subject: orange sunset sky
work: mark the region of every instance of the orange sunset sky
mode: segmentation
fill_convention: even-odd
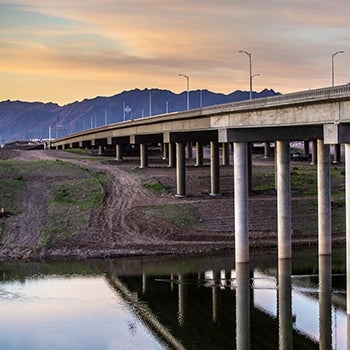
[[[252,74],[260,74],[253,79],[253,91],[268,88],[284,93],[323,87],[331,85],[332,54],[340,50],[345,51],[334,56],[335,85],[347,84],[350,80],[350,4],[348,0],[317,1],[255,0],[251,1],[227,0],[179,0],[173,1],[157,0],[0,0],[0,101],[11,100],[55,102],[61,105],[95,96],[111,96],[125,90],[151,88],[169,89],[178,94],[186,89],[186,80],[179,73],[190,76],[190,90],[206,89],[216,92],[229,93],[238,89],[249,90],[249,60],[247,54],[237,52],[242,49],[252,54]]]

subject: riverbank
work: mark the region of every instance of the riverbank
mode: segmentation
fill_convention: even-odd
[[[88,154],[80,155],[62,151],[47,151],[41,150],[27,151],[0,151],[0,159],[5,159],[18,165],[31,163],[34,170],[38,164],[44,167],[40,172],[32,170],[26,173],[16,174],[5,171],[0,160],[1,180],[16,180],[21,186],[13,193],[2,193],[0,207],[6,207],[3,203],[12,195],[19,204],[16,213],[5,212],[1,219],[1,234],[0,259],[78,259],[129,256],[175,254],[199,254],[234,250],[233,171],[232,166],[220,167],[221,196],[213,198],[208,195],[210,191],[210,166],[193,167],[190,161],[187,170],[187,198],[175,198],[175,169],[169,168],[159,154],[154,155],[149,168],[139,169],[137,159],[129,156],[120,165],[111,157],[92,156]],[[277,230],[276,193],[270,185],[273,174],[273,160],[265,160],[259,156],[254,159],[254,190],[249,199],[250,233],[249,237],[251,250],[262,249],[277,249]],[[294,246],[317,246],[317,200],[314,192],[300,194],[296,189],[293,193],[293,231],[292,238]],[[345,241],[345,212],[342,195],[343,187],[342,168],[336,168],[334,187],[336,195],[333,200],[333,245],[343,245]],[[292,176],[305,177],[304,171],[314,172],[310,165],[299,163],[292,166]],[[59,204],[53,201],[58,192]],[[98,193],[103,187],[103,196],[99,198]],[[299,187],[312,185],[299,183]],[[77,178],[81,179],[78,187]]]

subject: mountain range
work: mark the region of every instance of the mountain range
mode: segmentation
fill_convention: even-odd
[[[83,130],[126,120],[179,111],[187,109],[187,91],[177,94],[168,90],[154,89],[135,89],[120,93],[110,97],[98,97],[68,104],[63,106],[53,103],[11,101],[9,100],[0,102],[0,143],[18,140],[40,139],[49,137],[49,128],[51,132],[51,137],[55,138]],[[229,94],[216,93],[206,90],[189,91],[189,105],[190,109],[205,107],[213,105],[240,101],[249,99],[249,92],[238,90]],[[281,94],[271,89],[265,89],[259,92],[252,92],[252,98],[260,98]]]

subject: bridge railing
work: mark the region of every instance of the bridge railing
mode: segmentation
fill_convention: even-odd
[[[233,111],[231,112],[246,110],[272,107],[289,105],[301,104],[317,100],[321,102],[326,100],[344,98],[350,98],[350,84],[344,85],[333,87],[329,87],[317,89],[274,96],[238,102],[234,102],[221,105],[207,107],[203,109],[203,114],[218,113],[226,112]]]

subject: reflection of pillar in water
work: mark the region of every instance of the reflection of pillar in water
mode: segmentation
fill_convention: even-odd
[[[199,273],[198,271],[197,278],[197,284],[198,290],[201,286],[202,276],[200,271]]]
[[[292,263],[291,259],[278,259],[278,308],[279,330],[279,348],[286,350],[293,348],[292,343],[292,304],[291,281]]]
[[[213,322],[215,323],[219,321],[220,298],[220,272],[213,272],[213,283],[214,281],[212,288],[212,312]]]
[[[186,317],[187,299],[187,287],[184,282],[185,280],[184,276],[181,273],[178,277],[178,322],[180,326],[184,326],[185,324]]]
[[[249,290],[249,263],[237,263],[236,266],[236,349],[241,350],[250,349],[250,313]]]
[[[171,290],[172,292],[174,288],[174,276],[172,273],[170,276],[170,282],[171,280],[170,284]]]
[[[145,272],[143,272],[142,275],[142,294],[145,294],[147,291],[147,276]]]
[[[330,255],[320,255],[319,258],[319,330],[320,334],[319,345],[319,349],[332,349],[332,301],[331,303],[332,291],[331,264],[332,260]]]

